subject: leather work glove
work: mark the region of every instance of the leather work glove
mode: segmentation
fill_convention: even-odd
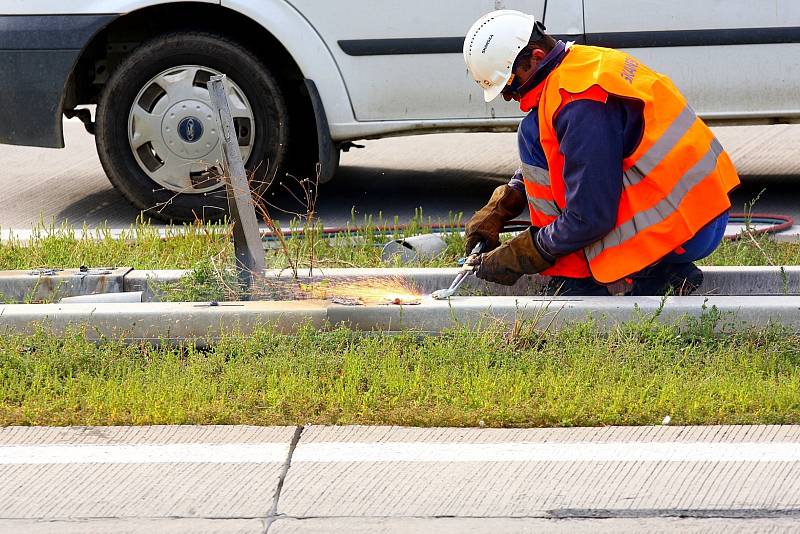
[[[482,254],[476,259],[477,267],[475,274],[480,279],[508,286],[513,286],[523,274],[533,274],[538,273],[554,265],[544,257],[534,243],[535,237],[539,229],[533,226],[530,229],[522,232],[509,241],[505,242],[495,250],[486,254]]]
[[[478,242],[485,242],[484,252],[488,252],[497,248],[500,244],[499,235],[504,225],[522,212],[526,206],[527,202],[525,195],[519,191],[507,185],[502,185],[495,189],[488,203],[482,208],[476,212],[466,225],[465,233],[466,243],[466,255],[469,255]]]

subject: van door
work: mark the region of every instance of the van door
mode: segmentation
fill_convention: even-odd
[[[540,17],[545,0],[468,0],[446,1],[414,0],[339,0],[335,1],[305,0],[290,0],[322,36],[336,59],[348,90],[355,117],[360,121],[454,119],[508,117],[519,115],[518,107],[498,99],[491,104],[484,103],[481,90],[468,74],[462,57],[463,39],[473,22],[486,13],[495,9],[519,9]],[[550,1],[552,13],[570,11],[552,5],[580,5],[581,0]],[[582,20],[580,9],[573,19]]]
[[[698,112],[707,119],[744,119],[758,116],[783,117],[800,116],[800,101],[797,97],[797,89],[800,85],[800,2],[793,0],[754,1],[746,0],[585,0],[586,42],[590,44],[626,50],[654,69],[670,76]]]
[[[360,121],[424,119],[442,119],[458,117],[479,117],[485,114],[484,106],[465,106],[466,102],[477,97],[480,89],[472,82],[466,84],[465,67],[461,54],[464,36],[474,20],[494,8],[493,0],[458,0],[456,7],[454,2],[419,0],[343,0],[331,1],[309,0],[290,0],[320,33],[337,61],[346,85],[356,119]]]

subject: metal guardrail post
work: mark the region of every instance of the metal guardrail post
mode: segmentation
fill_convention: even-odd
[[[230,215],[233,226],[233,238],[240,283],[247,289],[253,286],[254,276],[262,277],[265,267],[265,256],[258,225],[253,200],[239,146],[226,92],[226,75],[220,76],[212,76],[207,84],[211,99],[211,104],[220,134],[220,140],[222,148],[222,162]]]

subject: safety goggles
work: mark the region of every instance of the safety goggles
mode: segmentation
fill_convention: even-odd
[[[529,47],[525,47],[517,56],[512,67],[512,73],[505,87],[501,93],[508,100],[520,96],[519,92],[521,84],[518,80],[516,74],[516,69],[521,61],[531,57],[533,53],[533,49]],[[546,28],[543,23],[536,21],[530,38],[530,42],[539,41],[545,34]]]
[[[504,97],[507,96],[511,98],[518,96],[520,85],[518,78],[516,75],[516,70],[520,62],[532,56],[533,50],[529,48],[525,48],[516,58],[512,67],[512,73],[505,87],[501,93]]]

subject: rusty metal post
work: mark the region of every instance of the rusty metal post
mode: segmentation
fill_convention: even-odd
[[[254,277],[262,277],[265,267],[265,256],[258,225],[251,191],[242,158],[226,91],[226,75],[212,76],[207,84],[211,99],[211,104],[220,134],[220,141],[222,149],[222,160],[230,215],[233,226],[233,238],[240,283],[247,289],[252,288]]]

